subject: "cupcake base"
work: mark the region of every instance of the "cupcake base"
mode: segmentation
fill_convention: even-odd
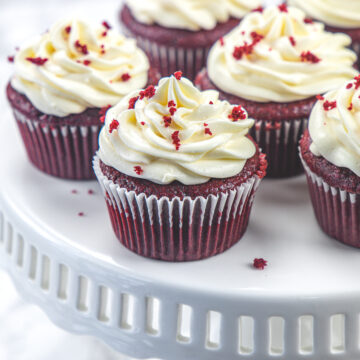
[[[267,176],[271,178],[283,178],[295,176],[303,173],[303,168],[298,153],[298,143],[302,134],[307,127],[309,114],[317,98],[311,98],[306,100],[289,103],[260,103],[247,100],[224,92],[211,82],[206,70],[204,70],[198,74],[195,83],[201,90],[216,89],[220,94],[220,99],[229,101],[232,104],[238,104],[244,107],[248,113],[249,117],[255,119],[255,126],[250,130],[250,134],[255,140],[261,149],[267,156],[269,166],[267,172]]]
[[[214,42],[237,26],[240,20],[233,18],[224,23],[219,24],[212,30],[205,30],[193,31],[178,29],[167,28],[157,25],[149,25],[140,23],[136,20],[127,6],[124,6],[119,15],[123,33],[127,36],[136,38],[138,46],[144,50],[149,57],[151,61],[159,70],[162,76],[167,76],[179,70],[183,72],[184,76],[192,80],[195,79],[196,74],[205,66],[208,53]]]
[[[329,177],[330,182],[334,185],[329,184],[324,178],[310,169],[310,166],[314,168],[318,167],[324,171],[328,170],[321,165],[325,159],[313,155],[309,158],[309,151],[310,141],[308,133],[306,133],[300,143],[300,155],[305,171],[309,188],[312,204],[316,218],[320,226],[325,233],[343,243],[355,247],[360,248],[360,195],[356,193],[350,192],[350,188],[345,189],[335,185],[335,181],[339,180]],[[321,161],[315,164],[316,158]]]
[[[141,256],[166,261],[192,261],[202,259],[222,253],[240,240],[247,227],[255,192],[266,169],[266,160],[260,155],[258,164],[260,172],[249,175],[246,181],[238,186],[233,186],[231,190],[205,196],[178,196],[172,197],[156,195],[127,189],[112,181],[104,172],[108,167],[95,155],[94,162],[94,169],[104,194],[114,232],[119,240],[125,247]]]

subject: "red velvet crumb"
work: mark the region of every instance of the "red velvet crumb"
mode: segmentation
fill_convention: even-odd
[[[354,78],[355,82],[354,84],[355,86],[356,91],[360,86],[360,75],[359,75]]]
[[[279,5],[278,6],[278,10],[279,8],[280,12],[283,12],[288,13],[288,9],[286,3],[284,3]]]
[[[259,6],[259,7],[252,10],[252,12],[258,12],[262,13],[264,9],[262,6]]]
[[[172,100],[169,101],[167,106],[170,108],[171,107],[176,107],[176,103]]]
[[[77,194],[79,192],[75,189],[74,189],[70,192],[73,194]]]
[[[291,44],[291,45],[295,47],[296,46],[296,42],[294,37],[292,35],[291,37],[290,35],[289,40]]]
[[[305,18],[304,21],[305,24],[313,24],[313,20],[309,18]]]
[[[259,156],[259,162],[260,164],[259,169],[256,173],[259,178],[261,179],[265,177],[266,175],[266,171],[268,164],[267,160],[266,159],[266,154],[262,154],[262,152]]]
[[[327,111],[331,110],[337,107],[337,103],[336,100],[335,100],[331,102],[327,100],[326,100],[323,105],[324,110]]]
[[[143,127],[145,124],[145,122],[143,121],[140,123]]]
[[[321,59],[314,54],[309,51],[303,51],[301,54],[301,61],[304,62],[317,63],[321,61]]]
[[[264,270],[264,269],[267,265],[267,261],[262,258],[256,258],[253,260],[253,264],[254,268]]]
[[[110,124],[109,128],[109,132],[110,134],[115,130],[118,128],[119,124],[118,120],[115,119],[114,118]]]
[[[107,31],[104,31],[101,35],[102,37],[106,37],[107,35]]]
[[[67,26],[66,28],[65,26],[65,32],[68,34],[70,34],[71,30],[71,26]]]
[[[351,84],[350,82],[348,85],[347,83],[346,89],[351,89],[353,86],[352,82]]]
[[[169,110],[170,113],[173,117],[174,113],[178,110],[177,109],[176,107],[171,107]]]
[[[112,28],[107,21],[103,21],[102,24],[107,30],[110,30]]]
[[[254,46],[261,41],[264,37],[264,36],[254,31],[252,32],[251,32],[250,36],[252,37],[253,41],[252,46]]]
[[[84,212],[79,212],[78,215],[79,217],[83,217],[85,215]]]
[[[89,66],[91,63],[91,61],[89,60],[84,60],[84,62],[83,62],[85,66]]]
[[[231,114],[228,117],[228,118],[233,120],[234,122],[240,120],[245,120],[247,116],[245,110],[239,105],[240,106],[235,106],[232,110]]]
[[[210,128],[207,127],[204,129],[205,135],[209,135],[212,136],[213,135],[210,129]]]
[[[140,167],[142,166],[134,166],[134,170],[137,175],[142,175],[143,171],[144,170]]]
[[[88,53],[88,49],[86,44],[81,44],[79,40],[78,39],[75,43],[75,46],[78,51],[85,55],[89,54]]]
[[[99,115],[101,115],[100,120],[103,123],[105,120],[105,116],[107,111],[111,106],[112,105],[108,105],[103,107],[99,110]]]
[[[41,66],[45,64],[48,60],[47,58],[36,57],[36,58],[27,57],[26,60],[38,66]]]
[[[129,73],[125,73],[121,75],[121,80],[125,82],[131,79],[131,77]]]
[[[350,103],[350,104],[348,108],[349,111],[352,111],[353,109],[353,103]]]
[[[210,101],[209,104],[212,105],[214,104],[213,101]]]
[[[318,95],[317,94],[316,99],[320,101],[323,100],[324,100],[324,97],[322,95]]]
[[[177,80],[181,80],[183,74],[182,71],[177,71],[173,74]]]
[[[94,193],[95,192],[91,189],[89,189],[88,192],[89,195],[93,195]]]
[[[179,131],[174,131],[172,135],[171,134],[172,141],[173,139],[173,143],[175,146],[176,150],[179,150],[181,144],[180,141],[179,135]]]
[[[134,109],[135,107],[135,105],[137,101],[139,98],[139,96],[135,97],[132,97],[129,101],[129,105],[128,109]]]
[[[169,116],[165,115],[163,116],[164,124],[164,125],[166,128],[170,126],[172,122],[172,118]]]
[[[139,95],[141,100],[145,97],[149,98],[149,99],[155,95],[155,87],[152,85],[148,86],[145,90],[140,91]]]
[[[220,37],[219,42],[220,40],[220,45],[223,46],[224,46],[225,42],[224,44],[224,38],[222,37]]]
[[[14,61],[14,56],[8,56],[7,58],[8,62],[13,63]]]

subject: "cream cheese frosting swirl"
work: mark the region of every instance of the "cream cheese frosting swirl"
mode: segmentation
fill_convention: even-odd
[[[312,18],[319,20],[329,25],[337,27],[349,29],[354,28],[360,28],[360,0],[315,0],[289,0],[289,3],[300,8]]]
[[[322,156],[331,163],[339,167],[344,167],[349,169],[360,177],[360,78],[358,75],[353,81],[344,85],[339,89],[331,91],[325,95],[323,100],[319,100],[314,107],[309,120],[309,130],[312,141],[310,148],[311,152],[317,156]]]
[[[83,20],[79,19],[60,20],[46,33],[22,47],[15,57],[15,74],[10,84],[19,92],[26,95],[33,105],[43,113],[61,117],[82,112],[88,108],[99,108],[117,103],[127,94],[146,85],[148,80],[149,63],[145,54],[137,47],[135,42],[112,30],[106,22],[97,26],[92,26]]]
[[[127,175],[144,179],[160,184],[167,184],[176,180],[186,185],[206,183],[210,178],[225,178],[235,176],[241,172],[247,160],[254,156],[256,149],[254,143],[246,136],[255,121],[248,118],[245,110],[218,99],[219,93],[214,90],[200,92],[188,79],[171,77],[160,79],[158,87],[150,87],[139,93],[135,92],[125,98],[116,106],[108,110],[103,128],[100,134],[98,155],[104,163]]]
[[[209,30],[213,29],[219,23],[227,21],[230,17],[241,18],[247,13],[261,5],[261,0],[192,0],[126,0],[126,4],[130,8],[131,12],[137,21],[150,25],[155,23],[164,27],[171,28],[184,29],[193,31],[197,31],[202,29]]]
[[[291,102],[308,98],[320,93],[324,93],[335,88],[355,76],[356,72],[353,67],[356,57],[355,53],[346,48],[351,42],[351,38],[344,34],[335,34],[324,31],[324,25],[320,23],[309,24],[304,22],[305,15],[301,10],[283,5],[266,8],[263,13],[255,12],[247,15],[235,29],[214,45],[210,52],[208,60],[208,74],[213,83],[223,91],[249,100],[260,102]]]

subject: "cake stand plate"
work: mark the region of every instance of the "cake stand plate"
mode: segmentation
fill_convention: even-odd
[[[360,357],[359,330],[360,295],[360,251],[343,245],[325,236],[320,230],[313,216],[304,176],[282,181],[264,180],[257,194],[248,231],[238,244],[223,254],[206,260],[189,263],[168,263],[146,259],[132,253],[119,244],[113,233],[103,198],[96,181],[76,182],[57,179],[41,173],[29,164],[13,121],[10,117],[0,132],[0,262],[10,274],[18,290],[28,300],[40,306],[54,323],[69,331],[97,336],[119,352],[138,358],[158,357],[164,359],[181,360],[244,359],[261,360],[274,358],[292,360],[308,358],[315,359],[354,359]],[[268,267],[263,271],[254,269],[251,264],[255,257],[262,257],[268,260]]]

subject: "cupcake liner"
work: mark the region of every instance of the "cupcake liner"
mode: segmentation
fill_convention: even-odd
[[[96,125],[86,126],[48,125],[31,119],[17,110],[14,110],[14,115],[24,143],[29,159],[37,168],[46,173],[61,178],[82,180],[95,178],[92,167],[92,159],[98,147],[98,137],[101,127]]]
[[[329,185],[319,176],[312,172],[303,159],[301,158],[307,178],[312,203],[317,220],[320,226],[325,233],[345,244],[360,248],[360,195],[354,194]]]
[[[298,153],[298,143],[304,130],[307,128],[308,118],[300,119],[276,121],[255,120],[255,124],[250,131],[251,136],[253,137],[267,157],[268,162],[267,177],[278,178],[289,177],[301,174],[303,170]]]
[[[223,252],[239,241],[241,237],[246,230],[255,192],[259,185],[261,179],[256,175],[240,186],[229,192],[192,199],[188,197],[181,199],[177,197],[171,200],[167,197],[158,198],[154,195],[148,196],[143,193],[137,194],[133,191],[129,191],[112,182],[102,173],[99,163],[99,158],[95,155],[93,164],[95,172],[104,194],[114,232],[122,244],[130,250],[140,255],[150,258],[168,261],[189,261],[203,259]]]
[[[136,36],[137,45],[145,52],[150,59],[151,64],[158,69],[162,76],[168,76],[179,70],[183,71],[189,79],[193,80],[201,69],[205,66],[211,46],[204,48],[189,48],[175,47],[157,44],[157,43],[141,37]],[[125,35],[134,37],[134,34],[130,33],[124,28],[123,30]]]

